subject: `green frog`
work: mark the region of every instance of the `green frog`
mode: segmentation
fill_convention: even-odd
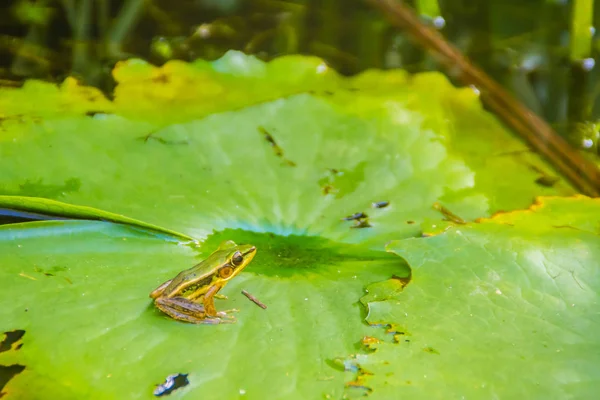
[[[253,259],[257,250],[254,245],[237,245],[234,241],[229,240],[221,243],[219,247],[203,261],[191,268],[181,272],[174,278],[163,283],[150,294],[157,308],[174,319],[186,322],[200,324],[234,323],[236,318],[227,314],[236,310],[230,310],[217,312],[214,303],[214,297],[220,297],[216,294],[232,279],[240,273]]]

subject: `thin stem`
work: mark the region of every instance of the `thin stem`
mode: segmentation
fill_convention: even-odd
[[[75,30],[76,18],[76,13],[75,4],[74,0],[61,0],[66,16],[70,26],[73,31]]]
[[[92,0],[80,0],[74,27],[74,40],[72,60],[72,70],[77,73],[85,77],[85,74],[88,68],[90,33],[91,22]]]
[[[572,61],[578,61],[590,57],[590,53],[592,49],[592,24],[594,1],[592,0],[574,0],[573,5],[571,23],[571,31],[570,56]]]
[[[107,34],[108,30],[109,20],[109,10],[110,6],[107,0],[96,0],[97,14],[97,20],[99,36],[103,37]]]
[[[593,196],[600,196],[600,171],[596,165],[581,156],[542,119],[520,103],[501,86],[486,75],[482,70],[475,66],[452,45],[445,40],[438,32],[422,24],[412,10],[393,0],[369,0],[369,2],[381,9],[392,24],[408,30],[419,43],[433,52],[442,65],[452,72],[454,77],[466,84],[473,85],[480,90],[482,101],[528,142],[537,151],[548,160],[583,193]]]
[[[418,14],[424,15],[430,18],[435,18],[442,15],[441,14],[440,8],[437,0],[415,0],[415,9],[420,13]]]
[[[132,29],[139,17],[144,7],[145,0],[127,0],[123,6],[115,23],[107,36],[107,51],[109,56],[119,58],[122,56],[122,43],[124,39]]]

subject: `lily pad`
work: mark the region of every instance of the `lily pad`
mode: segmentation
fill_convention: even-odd
[[[156,68],[135,59],[120,65],[114,72],[119,83],[112,103],[95,96],[80,104],[82,90],[69,102],[72,86],[33,85],[0,92],[1,101],[11,104],[0,133],[0,195],[26,198],[30,196],[68,203],[66,218],[87,218],[117,214],[113,222],[58,220],[0,226],[0,331],[25,331],[18,345],[0,353],[0,365],[26,367],[3,388],[10,398],[151,398],[154,390],[170,376],[186,375],[190,383],[168,395],[174,398],[264,398],[274,393],[290,398],[343,397],[353,367],[342,358],[361,351],[360,342],[386,341],[388,334],[365,323],[366,309],[359,301],[370,284],[380,304],[401,292],[412,273],[402,258],[384,251],[387,241],[420,237],[423,223],[447,224],[446,216],[433,206],[438,202],[466,221],[528,205],[537,194],[571,194],[575,191],[562,180],[550,188],[535,183],[540,170],[553,171],[483,110],[472,90],[457,90],[438,74],[409,77],[405,72],[368,72],[355,78],[342,78],[315,59],[287,58],[266,64],[235,52],[215,62],[178,63]],[[209,254],[224,239],[257,245],[258,253],[251,265],[222,291],[230,299],[218,301],[218,309],[241,308],[237,324],[217,326],[187,325],[167,318],[153,307],[148,295],[152,289]],[[35,86],[40,100],[35,109],[10,100],[21,99]],[[267,305],[266,311],[239,295],[243,288]],[[489,143],[476,152],[472,140]],[[180,243],[189,236],[201,244]],[[18,203],[6,208],[19,213]]]
[[[428,238],[393,241],[387,249],[407,259],[413,271],[411,283],[403,290],[391,291],[391,282],[373,284],[361,302],[369,308],[367,320],[372,323],[392,326],[389,340],[366,344],[372,352],[356,360],[363,372],[358,379],[361,384],[373,389],[373,398],[392,398],[409,396],[413,398],[463,397],[488,398],[594,398],[600,377],[600,315],[597,310],[600,297],[600,201],[581,196],[574,198],[544,198],[529,210],[502,214],[475,224],[450,228],[445,232]]]
[[[288,237],[241,231],[229,231],[207,238],[205,250],[225,238],[256,245],[260,250],[250,266],[222,291],[230,299],[218,301],[218,309],[240,309],[236,324],[214,326],[185,324],[173,320],[156,310],[148,296],[151,290],[183,269],[190,267],[199,253],[189,246],[178,245],[121,225],[92,221],[46,221],[33,223],[6,225],[0,228],[1,279],[4,291],[0,309],[0,329],[4,331],[23,330],[22,348],[0,353],[0,363],[4,365],[23,365],[26,369],[11,380],[7,388],[8,398],[49,398],[77,399],[90,396],[105,398],[151,398],[155,387],[171,374],[186,373],[190,384],[172,394],[179,398],[230,399],[244,393],[250,399],[266,396],[265,379],[269,380],[268,392],[277,392],[289,398],[301,398],[319,393],[339,397],[343,391],[345,374],[329,366],[332,360],[354,349],[357,335],[373,330],[363,322],[364,312],[356,303],[363,292],[365,284],[383,280],[392,275],[408,275],[409,269],[401,259],[390,254],[308,237]],[[239,293],[246,289],[267,305],[266,311],[254,305]]]
[[[323,78],[316,62],[305,63],[275,62],[243,74],[232,60],[242,57],[237,52],[215,63],[178,64],[181,75],[207,80],[214,76],[226,92],[239,90],[239,79],[246,81],[246,99],[252,99],[252,88],[285,80],[280,64],[290,69],[288,86],[301,93],[253,106],[206,116],[198,110],[196,120],[191,120],[193,111],[182,113],[176,96],[170,103],[150,102],[141,107],[149,122],[124,117],[118,107],[133,107],[145,92],[171,91],[173,97],[180,84],[172,79],[155,82],[143,74],[175,74],[169,66],[158,69],[133,61],[118,68],[134,76],[137,69],[147,86],[129,85],[133,78],[125,78],[114,113],[11,121],[0,138],[0,194],[44,197],[105,210],[202,238],[215,229],[240,227],[252,230],[317,235],[342,242],[369,242],[381,249],[386,241],[419,235],[422,221],[445,218],[432,207],[438,200],[467,221],[499,211],[528,206],[536,195],[574,194],[574,190],[563,181],[552,187],[542,187],[535,182],[541,170],[551,170],[482,109],[472,91],[453,89],[441,75],[430,74],[407,81],[406,74],[369,72],[355,78]],[[371,229],[357,229],[339,219],[360,212],[367,214]],[[211,106],[220,97],[208,95],[187,107]],[[157,112],[171,119],[167,126],[151,121]],[[372,202],[389,201],[389,208],[372,209]],[[328,87],[328,91],[314,92],[316,81]],[[251,65],[264,65],[248,56]],[[222,109],[239,107],[225,102]],[[482,144],[478,153],[470,143]]]

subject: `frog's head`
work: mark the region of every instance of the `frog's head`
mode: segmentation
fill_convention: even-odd
[[[225,253],[225,261],[216,273],[221,280],[226,281],[230,280],[238,274],[251,262],[255,255],[257,250],[255,246],[250,244],[240,245],[236,244],[230,240],[222,243],[218,248]]]

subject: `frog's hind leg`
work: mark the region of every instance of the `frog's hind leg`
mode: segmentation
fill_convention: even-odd
[[[160,298],[155,301],[157,308],[174,319],[185,322],[197,324],[210,324],[229,323],[234,322],[229,319],[230,318],[222,319],[219,317],[226,317],[226,314],[218,313],[214,316],[209,316],[206,314],[204,306],[201,304],[195,303],[183,297],[175,297],[173,298]]]
[[[178,320],[191,323],[199,323],[206,315],[203,305],[195,303],[181,297],[176,297],[174,298],[159,298],[155,300],[156,307],[166,314],[175,319]]]

